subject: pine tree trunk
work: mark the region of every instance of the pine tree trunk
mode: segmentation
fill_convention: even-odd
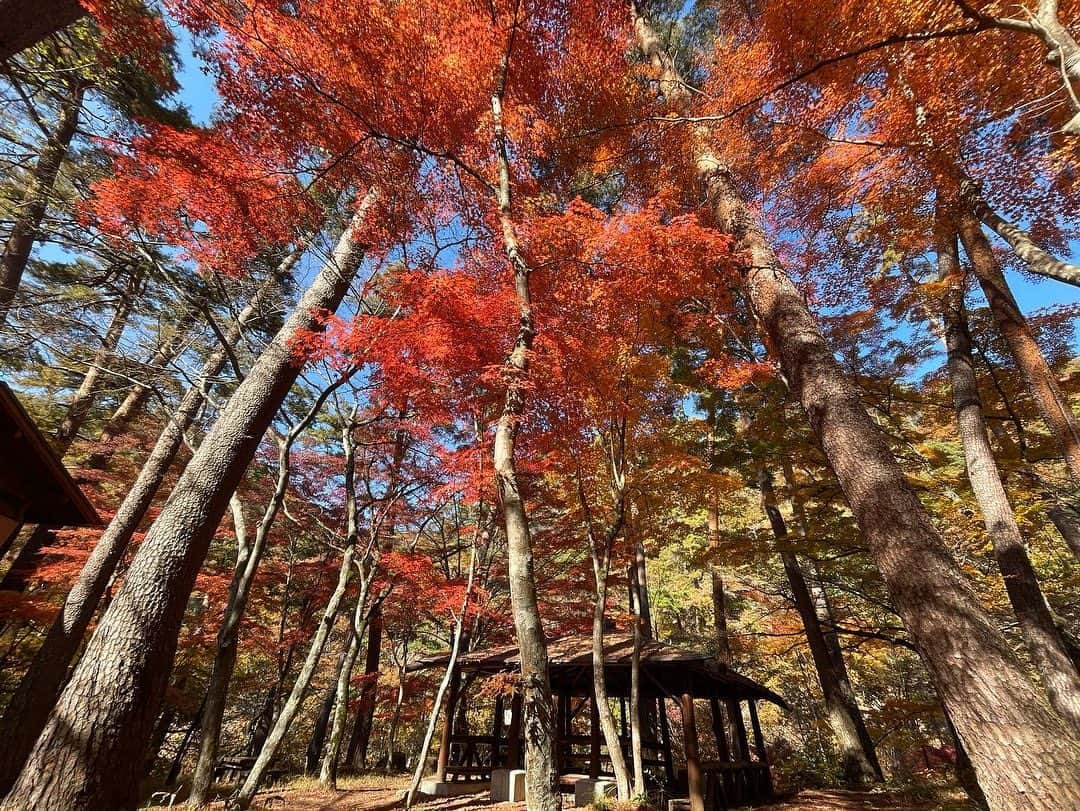
[[[1042,698],[970,588],[885,442],[883,434],[863,408],[858,391],[845,377],[804,300],[780,264],[758,222],[744,203],[728,170],[702,150],[697,166],[720,229],[734,237],[737,247],[747,258],[745,291],[769,342],[775,349],[792,392],[799,399],[833,469],[895,605],[924,660],[973,763],[989,801],[995,807],[1061,808],[1062,802],[1080,804],[1080,743]]]
[[[987,433],[973,360],[964,304],[964,286],[955,234],[949,222],[939,213],[936,240],[940,279],[947,286],[942,308],[947,350],[947,363],[959,435],[964,452],[968,477],[980,509],[1010,601],[1028,650],[1050,698],[1051,705],[1080,732],[1080,673],[1068,650],[1062,630],[1056,621],[1043,594],[999,474]]]
[[[71,142],[77,129],[86,87],[80,80],[68,87],[68,95],[62,102],[56,127],[42,148],[24,194],[0,259],[0,327],[5,323],[12,303],[19,288],[33,247],[38,237],[38,230],[45,215],[61,165],[67,156]]]
[[[54,449],[60,457],[65,454],[85,422],[96,398],[98,381],[112,359],[127,324],[142,282],[142,273],[137,267],[128,274],[127,284],[110,320],[109,324],[78,388],[71,399],[65,416],[55,435]]]
[[[0,749],[0,790],[5,792],[12,786],[44,726],[99,603],[135,531],[143,520],[182,444],[184,434],[193,422],[203,402],[203,392],[224,365],[227,355],[226,347],[218,347],[206,360],[195,383],[186,393],[160,435],[117,511],[95,546],[29,667],[0,718],[0,734],[7,744]],[[259,314],[277,282],[269,278],[263,283],[227,333],[227,340],[235,343],[243,327]]]
[[[814,601],[802,570],[794,552],[790,551],[787,526],[777,504],[770,473],[762,467],[759,473],[759,487],[761,491],[762,505],[774,534],[797,611],[800,617],[811,653],[827,709],[830,726],[836,739],[840,753],[842,777],[846,785],[863,786],[882,781],[883,777],[872,740],[845,670],[842,677],[836,666],[818,616]]]
[[[121,587],[96,630],[3,808],[8,810],[50,807],[71,809],[132,808],[136,802],[141,765],[174,658],[179,630],[192,587],[231,495],[255,453],[263,435],[299,373],[290,346],[295,335],[324,328],[322,314],[339,306],[360,266],[365,249],[353,239],[368,205],[366,200],[339,241],[329,262],[322,268],[289,318],[232,396],[186,468],[139,549]]]
[[[1047,427],[1058,445],[1075,486],[1080,486],[1080,426],[1044,357],[1024,316],[1013,295],[977,218],[967,210],[959,214],[957,224],[962,242],[971,262],[971,266],[989,304],[990,309]]]

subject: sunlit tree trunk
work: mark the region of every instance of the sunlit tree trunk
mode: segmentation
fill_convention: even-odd
[[[961,211],[957,219],[959,234],[971,262],[972,269],[989,304],[991,311],[1044,422],[1058,445],[1075,486],[1080,486],[1080,426],[1044,357],[1027,322],[1016,301],[977,218],[969,211]]]
[[[989,441],[973,360],[964,304],[964,284],[955,232],[945,216],[939,212],[936,241],[940,281],[946,285],[942,306],[948,369],[959,435],[964,452],[968,477],[980,509],[1008,595],[1029,652],[1055,709],[1080,731],[1080,675],[1067,647],[1063,631],[1053,615],[1042,592],[998,470]]]
[[[365,680],[361,690],[358,709],[347,751],[346,760],[355,770],[366,766],[376,700],[383,626],[381,610],[377,608],[368,625],[368,638],[365,656]]]
[[[354,238],[373,195],[368,195],[334,250],[270,345],[262,352],[199,446],[139,549],[119,591],[108,607],[3,808],[8,809],[64,808],[71,809],[131,808],[136,803],[141,766],[174,658],[180,626],[195,579],[230,498],[254,454],[263,435],[299,373],[291,347],[295,335],[324,329],[323,312],[338,308],[361,264],[365,248]]]

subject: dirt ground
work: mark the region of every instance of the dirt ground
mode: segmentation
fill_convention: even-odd
[[[256,809],[271,808],[292,811],[389,811],[399,807],[406,780],[386,779],[375,785],[343,782],[342,789],[335,793],[324,792],[313,780],[311,785],[293,785],[260,793],[252,807]],[[943,807],[938,804],[906,800],[902,795],[881,793],[869,794],[836,790],[807,790],[785,801],[766,807],[768,811],[913,811],[929,811]],[[486,793],[424,802],[414,806],[419,811],[491,811],[521,811],[523,804],[491,804]],[[568,797],[565,807],[572,807],[572,797]]]

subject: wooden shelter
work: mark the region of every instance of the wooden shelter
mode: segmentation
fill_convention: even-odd
[[[645,769],[651,784],[668,796],[689,797],[691,810],[702,811],[765,802],[772,798],[771,778],[756,705],[761,699],[786,707],[782,697],[717,661],[714,657],[652,641],[641,642],[639,691]],[[474,651],[460,656],[452,678],[434,780],[481,783],[490,780],[492,768],[522,768],[521,718],[521,695],[514,694],[507,712],[504,697],[497,697],[490,734],[474,734],[460,725],[463,679],[516,673],[521,668],[516,644],[499,648]],[[560,774],[595,780],[611,772],[593,695],[591,637],[569,636],[547,642],[557,738],[556,756]],[[620,723],[620,743],[629,763],[630,742],[629,709],[633,640],[629,634],[606,634],[604,656],[605,684]],[[673,735],[667,712],[668,700],[678,705],[682,722],[681,749],[686,768],[676,769]],[[448,666],[449,653],[414,661],[409,670]],[[699,715],[707,721],[714,757],[704,758]]]
[[[49,527],[96,526],[102,523],[96,512],[9,387],[0,381],[0,467],[0,555],[6,552],[22,526],[28,523]]]

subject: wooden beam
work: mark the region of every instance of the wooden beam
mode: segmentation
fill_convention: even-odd
[[[768,760],[756,707],[756,700],[749,700],[748,703],[755,745],[758,761],[764,765],[768,765]]]
[[[720,761],[725,762],[730,762],[731,756],[728,744],[726,723],[720,701],[716,698],[709,698],[712,721],[712,727],[715,738]]]
[[[691,811],[704,811],[705,806],[703,774],[701,768],[699,756],[694,700],[690,693],[683,693],[680,697],[680,708],[683,722],[684,740],[684,750],[686,758],[688,785]]]

